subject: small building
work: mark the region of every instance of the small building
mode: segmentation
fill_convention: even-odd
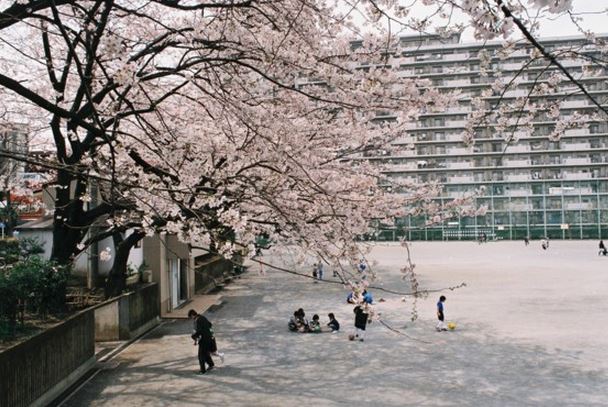
[[[195,288],[194,257],[188,244],[180,242],[175,235],[158,234],[151,237],[146,237],[133,248],[129,254],[128,267],[136,272],[143,268],[151,271],[153,282],[159,283],[159,306],[162,317],[194,296]],[[111,238],[107,238],[91,246],[75,258],[73,274],[87,280],[90,286],[94,285],[93,276],[106,277],[112,266],[113,256],[115,251],[113,242]],[[45,252],[41,255],[46,259],[50,259],[53,239],[52,233],[53,225],[53,216],[45,216],[43,218],[25,223],[16,228],[18,232],[18,238],[36,238],[43,246]],[[99,253],[108,248],[111,258],[105,262],[100,259]]]

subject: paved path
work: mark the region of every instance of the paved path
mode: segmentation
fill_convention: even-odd
[[[353,320],[352,307],[342,303],[346,293],[340,285],[316,284],[298,277],[270,272],[265,277],[251,272],[225,288],[221,307],[207,314],[214,324],[220,348],[226,353],[226,363],[204,376],[197,376],[196,349],[189,338],[191,324],[184,320],[168,322],[122,352],[64,405],[71,406],[301,406],[608,406],[608,372],[602,363],[595,365],[582,355],[594,354],[598,361],[608,359],[607,348],[585,349],[585,342],[558,349],[542,336],[515,332],[511,335],[493,327],[494,321],[485,318],[493,312],[508,313],[511,302],[529,312],[551,313],[539,302],[513,301],[513,295],[533,296],[527,291],[514,290],[517,274],[501,273],[486,281],[483,276],[487,260],[480,260],[478,277],[468,276],[472,283],[461,292],[448,293],[447,316],[480,308],[473,301],[480,286],[485,293],[478,292],[486,302],[491,297],[485,291],[492,287],[495,298],[507,297],[502,304],[505,309],[483,311],[480,316],[459,314],[459,328],[455,332],[438,333],[433,330],[434,297],[419,302],[420,319],[414,323],[408,321],[410,308],[397,297],[386,296],[387,302],[377,305],[384,319],[411,337],[398,335],[375,323],[370,326],[366,343],[348,342],[347,335]],[[293,334],[286,330],[286,319],[301,305],[309,318],[317,311],[325,322],[327,312],[333,311],[346,330],[338,334]],[[388,260],[382,283],[388,287],[407,290]],[[448,279],[445,274],[434,274],[428,270],[421,278],[427,286],[438,286]],[[418,259],[429,262],[437,249],[427,250],[420,246]],[[575,302],[576,306],[599,306],[604,313],[608,308],[608,301],[601,303]],[[499,246],[480,248],[471,244],[470,250],[496,250]],[[451,245],[450,250],[461,253],[464,246]],[[452,282],[462,281],[461,275],[454,274]],[[554,295],[545,284],[542,293]],[[381,251],[380,257],[393,258]],[[597,301],[587,293],[586,300]],[[584,320],[585,309],[578,309]],[[583,338],[586,332],[573,333]],[[376,299],[384,295],[375,292]],[[562,296],[577,296],[571,292]]]

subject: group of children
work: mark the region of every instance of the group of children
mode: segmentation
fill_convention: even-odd
[[[371,321],[369,317],[368,305],[373,304],[373,299],[371,293],[364,289],[362,292],[353,291],[349,293],[346,299],[347,304],[357,304],[353,310],[355,316],[354,324],[355,328],[355,332],[349,335],[349,340],[355,340],[364,341],[364,338],[367,324]],[[293,332],[308,333],[319,333],[324,331],[317,314],[313,315],[312,320],[308,321],[302,308],[300,308],[293,314],[288,323],[288,329]],[[445,323],[444,306],[447,297],[441,295],[437,304],[437,314],[438,322],[436,326],[436,331],[447,331],[448,329]],[[332,312],[328,314],[329,321],[326,325],[332,333],[339,331],[340,325]],[[313,266],[313,275],[315,279],[323,280],[323,263],[320,261]],[[357,267],[357,271],[361,274],[365,274],[367,270],[367,265],[365,259],[361,259]]]
[[[314,314],[311,321],[307,321],[304,310],[300,308],[293,314],[288,323],[288,329],[293,332],[306,333],[320,333],[324,331],[320,323],[320,319],[318,315]],[[329,322],[325,325],[328,327],[329,331],[333,333],[339,331],[340,325],[333,313],[328,313]]]
[[[372,304],[373,302],[373,298],[371,293],[366,290],[362,290],[364,291],[360,294],[354,291],[352,291],[347,295],[346,302],[350,304],[356,304],[362,302],[366,304]]]

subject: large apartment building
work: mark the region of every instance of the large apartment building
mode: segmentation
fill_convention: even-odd
[[[476,128],[474,146],[464,146],[462,138],[467,116],[471,111],[471,98],[481,95],[492,86],[497,70],[507,81],[518,72],[520,82],[502,95],[507,101],[527,94],[533,83],[544,80],[554,69],[541,59],[527,66],[524,72],[520,72],[524,64],[530,61],[531,46],[523,42],[505,57],[501,43],[461,43],[458,34],[448,38],[414,36],[401,38],[404,51],[392,57],[391,66],[405,76],[430,79],[434,86],[447,90],[460,90],[462,94],[457,103],[444,112],[424,114],[406,135],[394,142],[397,152],[365,158],[389,164],[386,176],[425,182],[435,181],[445,185],[438,201],[444,202],[476,192],[473,200],[475,205],[488,207],[484,216],[464,216],[451,219],[439,224],[430,224],[424,216],[401,218],[398,227],[380,231],[378,239],[391,240],[404,236],[412,240],[473,239],[485,234],[488,238],[515,239],[548,237],[562,239],[595,239],[608,237],[608,124],[604,121],[589,122],[586,127],[567,130],[558,142],[549,137],[557,121],[546,115],[535,119],[533,135],[509,143],[489,126]],[[603,103],[608,101],[608,72],[597,71],[587,75],[583,60],[564,60],[564,65],[581,81],[592,95]],[[560,114],[593,113],[598,109],[570,83],[564,81],[549,98],[563,98]],[[593,55],[599,52],[582,37],[545,39],[540,42],[550,51],[572,46],[579,52]],[[480,74],[480,49],[486,49],[484,67],[490,67],[484,76]],[[495,91],[493,96],[484,97],[489,107],[499,98]]]

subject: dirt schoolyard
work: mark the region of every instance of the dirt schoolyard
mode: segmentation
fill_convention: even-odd
[[[422,287],[437,289],[466,282],[466,287],[445,293],[447,319],[458,323],[455,332],[435,332],[435,306],[439,292],[417,302],[418,321],[410,322],[411,300],[373,290],[378,309],[384,322],[396,332],[376,322],[368,326],[365,343],[347,340],[353,325],[353,306],[345,302],[347,291],[339,284],[315,283],[308,279],[267,269],[262,276],[255,267],[223,290],[222,306],[206,315],[213,322],[220,350],[226,353],[226,361],[206,375],[197,376],[196,348],[191,344],[191,321],[168,321],[118,355],[74,395],[65,406],[188,406],[211,405],[240,406],[537,406],[608,406],[608,340],[605,327],[608,298],[604,292],[608,284],[608,257],[597,257],[597,242],[552,242],[548,251],[541,250],[539,241],[525,247],[523,242],[494,242],[481,245],[471,242],[441,243],[414,243],[411,250]],[[406,253],[398,245],[376,245],[368,258],[381,279],[376,284],[396,291],[409,290],[398,271]],[[343,326],[339,334],[300,334],[287,331],[287,321],[295,309],[303,307],[309,319],[316,312],[326,324],[328,311],[334,313]],[[266,253],[263,260],[309,273],[313,264],[296,264],[295,257],[279,249]],[[331,270],[325,270],[326,279],[333,280]]]

